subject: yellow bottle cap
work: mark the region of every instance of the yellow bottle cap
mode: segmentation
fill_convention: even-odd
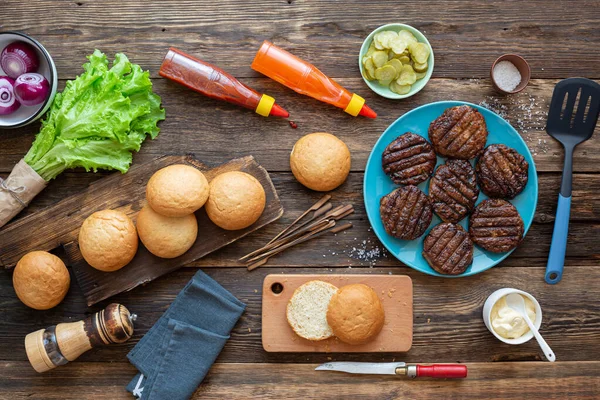
[[[360,112],[365,102],[365,99],[358,95],[354,93],[348,105],[345,109],[344,111],[349,114],[356,117]]]
[[[275,103],[275,99],[272,97],[265,94],[263,94],[256,108],[255,112],[260,115],[265,117],[269,116],[272,108]]]

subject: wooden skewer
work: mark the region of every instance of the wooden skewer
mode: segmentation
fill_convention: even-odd
[[[243,260],[257,255],[268,250],[270,250],[288,242],[297,238],[303,235],[309,231],[315,230],[327,224],[328,220],[322,219],[321,220],[313,222],[303,229],[299,230],[276,241],[268,244],[246,255],[239,259],[239,261],[243,261]]]
[[[348,215],[352,214],[354,210],[352,205],[346,205],[344,206],[339,206],[329,212],[324,216],[318,220],[311,223],[304,227],[300,227],[289,232],[278,240],[270,243],[246,255],[239,259],[241,261],[277,247],[301,236],[309,231],[313,231],[320,227],[329,220],[339,220]]]
[[[346,205],[344,206],[339,206],[323,215],[320,216],[320,218],[313,222],[309,221],[308,225],[302,225],[297,227],[290,231],[279,240],[282,240],[292,236],[297,236],[301,232],[305,232],[315,225],[319,224],[325,221],[334,220],[338,220],[342,218],[340,217],[349,210],[353,210],[353,205]]]
[[[344,218],[349,215],[353,214],[355,209],[351,208],[347,210],[347,211],[335,218],[336,220],[340,220]]]
[[[352,223],[346,223],[339,226],[335,226],[335,221],[331,220],[327,225],[331,228],[326,228],[306,235],[287,244],[283,246],[277,248],[268,253],[265,253],[261,259],[247,266],[248,271],[251,271],[267,263],[268,260],[273,256],[288,248],[293,246],[307,241],[318,237],[328,233],[333,233],[335,234],[350,228],[352,227]]]
[[[327,220],[327,223],[323,226],[319,228],[314,231],[310,231],[306,233],[302,236],[294,240],[279,247],[270,250],[252,258],[247,261],[252,262],[264,257],[274,254],[282,250],[284,250],[292,246],[294,243],[309,237],[332,227],[336,225],[336,221],[332,220]]]
[[[292,229],[287,232],[283,237],[290,235],[300,229],[314,221],[326,220],[338,215],[342,209],[350,207],[351,209],[352,205],[347,205],[345,206],[339,206],[333,209],[331,206],[326,209],[323,207],[316,212],[310,219],[298,225]]]
[[[281,231],[278,237],[282,239],[292,235],[291,234],[304,227],[314,221],[317,222],[322,220],[322,218],[318,218],[332,209],[332,203],[326,203],[314,212],[312,216],[306,221],[290,230],[289,228],[292,228],[293,224],[287,227],[284,231],[287,230],[283,236],[281,236]],[[274,248],[275,238],[270,241],[264,246],[260,249],[254,251],[240,258],[239,261],[242,261],[261,251],[265,249]]]
[[[331,195],[326,195],[314,204],[289,225],[267,243],[267,245],[275,241],[284,234],[290,229],[299,221],[306,216],[309,212],[313,211],[317,211],[319,209],[324,205],[331,199]]]

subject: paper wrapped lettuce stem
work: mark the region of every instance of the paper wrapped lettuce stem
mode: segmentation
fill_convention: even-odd
[[[110,69],[107,57],[96,49],[88,58],[89,62],[83,65],[84,73],[72,81],[68,81],[62,93],[57,94],[53,103],[31,148],[24,158],[24,166],[19,163],[0,187],[0,228],[28,204],[45,186],[39,182],[53,179],[66,169],[80,167],[95,171],[99,169],[116,170],[126,173],[131,164],[133,151],[138,151],[148,134],[153,140],[159,133],[157,123],[165,118],[165,111],[160,106],[161,98],[152,92],[152,84],[147,71],[143,72],[139,65],[130,63],[123,53],[117,53]]]

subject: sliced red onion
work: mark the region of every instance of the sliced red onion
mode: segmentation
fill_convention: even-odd
[[[25,106],[33,106],[44,102],[48,96],[50,90],[50,86],[48,80],[40,74],[36,73],[28,73],[20,75],[15,81],[14,86],[14,92],[18,101]]]
[[[11,113],[17,110],[20,106],[20,102],[16,98],[14,91],[14,81],[12,78],[5,76],[0,76],[0,115],[6,115]]]
[[[14,79],[23,74],[37,71],[39,64],[39,60],[37,52],[32,46],[24,42],[16,41],[5,47],[0,55],[0,66],[5,73],[10,77]]]

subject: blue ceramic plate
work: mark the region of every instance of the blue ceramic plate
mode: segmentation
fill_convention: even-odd
[[[389,193],[397,187],[384,172],[381,165],[382,154],[389,143],[399,136],[409,131],[421,135],[428,140],[428,129],[431,122],[442,114],[444,110],[450,107],[466,104],[479,110],[486,120],[488,135],[487,145],[501,143],[513,148],[523,155],[529,164],[528,181],[524,191],[510,201],[518,210],[524,222],[526,234],[532,223],[537,203],[538,193],[537,174],[532,156],[526,144],[514,128],[505,120],[498,115],[487,109],[470,103],[454,101],[442,101],[421,106],[403,115],[388,127],[374,146],[367,163],[363,187],[365,206],[369,220],[377,236],[390,253],[403,263],[417,270],[431,275],[447,277],[457,277],[470,276],[485,271],[505,259],[512,252],[500,253],[492,253],[475,246],[473,262],[462,275],[443,275],[433,270],[422,256],[423,241],[429,230],[442,221],[435,214],[425,234],[416,240],[408,241],[395,238],[387,234],[381,221],[379,207],[381,198]],[[428,193],[429,180],[418,185],[420,189]],[[468,217],[459,222],[468,231]],[[477,204],[488,197],[480,193]],[[446,159],[438,157],[437,165],[443,164]]]

